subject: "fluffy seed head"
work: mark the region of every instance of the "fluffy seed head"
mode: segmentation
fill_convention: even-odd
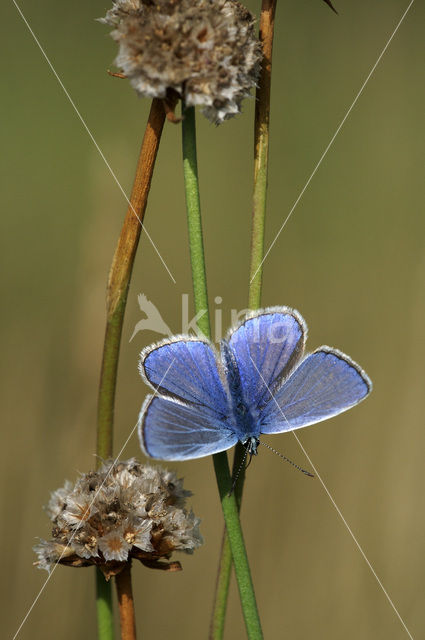
[[[261,46],[255,34],[253,15],[236,0],[116,0],[112,8],[101,21],[114,27],[111,35],[120,47],[115,63],[129,79],[132,86],[141,96],[165,98],[175,91],[190,106],[201,105],[203,113],[209,120],[217,124],[241,111],[242,98],[249,96],[251,88],[255,86],[259,74],[261,55]]]
[[[139,464],[135,459],[114,463],[107,460],[99,470],[81,475],[75,484],[66,481],[65,486],[53,492],[46,510],[53,524],[51,541],[42,540],[34,548],[38,556],[37,567],[49,570],[57,562],[71,566],[85,566],[96,564],[101,568],[107,578],[120,572],[130,558],[136,558],[149,567],[178,569],[178,563],[167,564],[159,560],[169,558],[173,551],[191,552],[203,543],[199,530],[199,519],[185,509],[186,498],[192,493],[183,489],[183,482],[173,473],[158,467]]]

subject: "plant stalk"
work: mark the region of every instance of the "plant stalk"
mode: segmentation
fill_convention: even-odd
[[[165,117],[162,101],[158,99],[153,99],[136,169],[134,182],[129,204],[111,266],[107,287],[107,316],[98,402],[97,453],[99,459],[105,459],[112,456],[114,408],[116,383],[121,336],[130,279],[140,235],[152,177]]]
[[[195,311],[198,316],[197,322],[200,330],[210,339],[211,336],[208,307],[207,285],[200,208],[199,187],[197,166],[196,143],[195,112],[193,107],[186,108],[182,103],[183,121],[182,125],[183,159],[189,239],[195,306]],[[213,455],[213,461],[229,543],[235,567],[242,609],[249,640],[258,640],[263,637],[255,597],[239,516],[235,493],[230,494],[232,483],[226,452]]]
[[[112,592],[110,584],[106,581],[104,576],[100,569],[96,566],[96,586],[97,596],[96,601],[98,625],[98,640],[114,640],[113,610],[112,599]]]
[[[101,466],[102,460],[112,457],[113,445],[113,425],[116,383],[121,337],[128,290],[148,197],[152,177],[165,117],[162,100],[153,99],[137,164],[135,177],[129,205],[112,262],[107,285],[107,315],[98,400],[97,431],[97,465]],[[107,583],[101,573],[97,570],[97,604],[98,634],[100,640],[111,640],[113,636],[113,622],[111,584]]]
[[[262,44],[263,56],[261,71],[256,96],[254,135],[254,180],[252,222],[251,243],[250,279],[248,297],[248,307],[253,310],[258,309],[261,305],[262,278],[263,272],[265,220],[268,171],[271,82],[272,58],[276,4],[276,0],[262,0],[259,36]],[[223,636],[232,565],[232,556],[225,528],[223,534],[222,549],[218,571],[214,604],[210,629],[210,640],[221,640]],[[246,452],[239,442],[235,449],[232,478],[237,474]],[[241,506],[245,476],[244,469],[239,475],[235,490],[239,511]]]
[[[115,579],[119,608],[121,635],[121,640],[136,640],[136,632],[135,615],[131,576],[131,564],[129,561],[120,573],[116,575]]]
[[[217,640],[223,638],[229,588],[230,586],[231,570],[233,562],[229,539],[226,532],[226,528],[224,528],[222,536],[221,550],[217,575],[215,592],[213,610],[213,614],[211,618],[209,636],[210,640]],[[243,464],[246,452],[243,446],[238,442],[235,449],[232,471],[232,480],[239,471],[238,481],[234,490],[238,511],[240,511],[244,478],[245,474],[245,467],[240,465]]]
[[[186,198],[187,218],[192,276],[194,295],[194,302],[198,328],[209,339],[211,336],[205,262],[200,204],[197,158],[195,112],[193,107],[185,108],[182,102],[182,131],[183,165]]]
[[[261,301],[261,296],[264,252],[264,238],[268,173],[270,107],[272,59],[276,0],[262,0],[260,23],[260,39],[263,51],[263,58],[260,77],[256,95],[254,139],[254,180],[252,226],[251,247],[250,281],[249,288],[248,305],[250,309],[256,309],[260,307]]]

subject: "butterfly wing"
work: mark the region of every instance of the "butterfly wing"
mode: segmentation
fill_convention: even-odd
[[[289,374],[303,353],[307,331],[307,327],[303,319],[298,312],[287,307],[272,307],[250,314],[236,329],[232,329],[227,338],[228,343],[233,351],[238,367],[245,400],[250,407],[260,408],[266,404],[270,396],[268,388],[273,392]]]
[[[151,457],[163,460],[172,460],[176,461],[202,457],[223,451],[235,445],[238,439],[236,435],[220,420],[216,413],[205,407],[193,404],[185,405],[174,400],[156,396],[148,396],[142,408],[139,418],[138,426],[140,443],[145,454]]]
[[[220,415],[225,415],[228,411],[228,406],[226,394],[219,373],[216,355],[210,343],[203,340],[186,336],[165,340],[142,351],[139,364],[139,370],[143,378],[161,395],[188,403],[198,404],[208,408]]]
[[[322,347],[306,357],[287,380],[269,400],[261,415],[260,420],[261,424],[260,431],[265,434],[278,433],[310,425],[334,416],[357,404],[369,394],[372,388],[371,380],[361,368],[345,354],[337,350],[327,347]]]

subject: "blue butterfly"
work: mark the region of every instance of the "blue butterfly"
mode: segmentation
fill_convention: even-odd
[[[155,389],[155,394],[147,397],[141,409],[138,425],[141,447],[145,454],[153,458],[176,461],[202,457],[229,449],[240,441],[251,455],[256,454],[260,435],[285,432],[310,425],[339,414],[363,400],[371,392],[372,384],[366,373],[343,352],[324,346],[303,357],[307,328],[306,323],[298,312],[286,307],[273,307],[250,313],[238,326],[232,328],[220,345],[220,355],[209,340],[190,336],[177,336],[150,346],[141,353],[139,370],[146,382]]]

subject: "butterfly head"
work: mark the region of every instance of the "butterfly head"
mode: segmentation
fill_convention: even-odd
[[[254,436],[250,436],[252,437],[247,438],[242,444],[245,448],[247,452],[250,456],[251,457],[258,454],[258,446],[260,442],[258,438]]]

